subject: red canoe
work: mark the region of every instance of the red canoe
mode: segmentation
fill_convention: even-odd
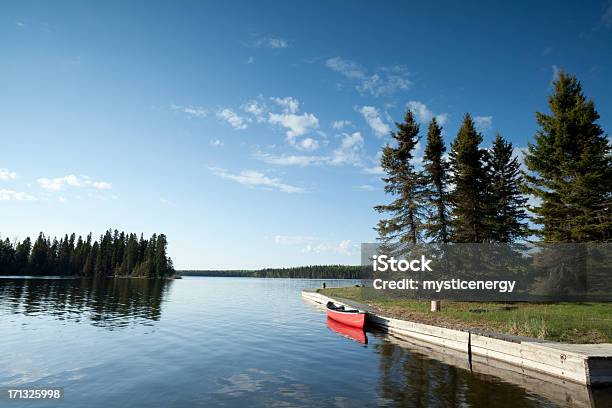
[[[368,340],[365,332],[361,329],[343,324],[336,321],[332,319],[328,318],[327,323],[328,328],[334,332],[339,334],[346,338],[353,340],[362,344],[367,344]]]
[[[341,323],[349,326],[356,327],[361,329],[364,327],[366,314],[365,312],[354,309],[349,309],[344,306],[337,305],[332,302],[328,302],[326,306],[326,311],[327,317]]]

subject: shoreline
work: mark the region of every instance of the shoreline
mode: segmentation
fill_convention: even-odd
[[[471,365],[476,358],[482,363],[493,366],[502,364],[511,366],[535,378],[537,373],[588,386],[612,385],[612,343],[590,344],[569,344],[491,332],[487,333],[474,328],[454,329],[395,318],[382,314],[370,307],[354,301],[326,296],[314,290],[302,290],[302,297],[319,304],[324,305],[329,301],[368,311],[368,322],[388,333],[403,340],[423,342],[443,353],[449,350],[462,353]]]

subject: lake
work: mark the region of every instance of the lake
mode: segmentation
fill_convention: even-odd
[[[64,387],[65,399],[61,402],[6,402],[5,406],[105,407],[123,406],[138,407],[295,406],[399,406],[418,407],[441,406],[486,407],[552,407],[566,404],[537,392],[539,384],[509,382],[495,376],[479,374],[403,346],[381,332],[367,332],[368,344],[363,344],[341,335],[329,328],[323,310],[301,298],[300,291],[305,288],[320,287],[323,281],[292,279],[219,278],[190,277],[173,281],[150,281],[139,279],[108,279],[99,281],[75,279],[0,279],[0,387],[22,387],[47,386]],[[326,280],[327,286],[344,286],[355,282]],[[609,401],[597,390],[594,395]]]

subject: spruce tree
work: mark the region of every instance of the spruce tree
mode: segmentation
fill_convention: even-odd
[[[429,212],[428,219],[425,225],[425,236],[434,242],[448,243],[450,234],[449,197],[447,190],[448,180],[448,164],[443,157],[446,150],[441,133],[441,128],[434,117],[429,124],[427,136],[427,145],[425,149],[423,158],[426,187],[426,193]]]
[[[390,218],[380,220],[376,229],[383,244],[391,251],[399,249],[406,244],[413,244],[420,241],[422,233],[422,223],[424,202],[423,183],[423,177],[422,172],[416,170],[412,162],[413,156],[412,152],[419,140],[419,127],[412,113],[409,109],[405,114],[404,123],[396,123],[397,131],[391,133],[398,146],[385,145],[380,165],[387,175],[382,179],[385,183],[384,192],[395,197],[390,204],[374,206],[377,212],[390,214]]]
[[[15,269],[15,273],[20,274],[29,274],[29,263],[30,253],[32,249],[31,239],[27,236],[25,239],[16,245],[15,262],[16,264]]]
[[[530,209],[535,215],[534,221],[543,227],[538,232],[545,242],[608,242],[612,240],[612,145],[597,122],[600,117],[595,108],[593,101],[587,100],[582,91],[582,86],[575,76],[562,72],[554,82],[554,92],[547,98],[551,114],[535,113],[539,129],[535,136],[535,143],[530,143],[525,159],[525,163],[529,171],[524,174],[527,191],[541,201]]]
[[[528,236],[528,228],[524,221],[527,217],[525,210],[526,199],[521,192],[522,178],[520,174],[520,165],[517,157],[513,155],[513,143],[507,142],[498,132],[489,155],[490,204],[491,210],[491,237],[494,242],[510,243]]]
[[[461,127],[451,147],[450,158],[452,175],[451,179],[454,184],[454,189],[451,193],[452,208],[452,227],[451,242],[472,243],[487,242],[491,241],[490,226],[490,220],[489,183],[486,165],[487,157],[487,152],[479,146],[482,141],[482,136],[476,130],[470,114],[466,113]]]
[[[48,244],[42,231],[33,245],[30,257],[30,271],[34,274],[44,274],[48,267]]]

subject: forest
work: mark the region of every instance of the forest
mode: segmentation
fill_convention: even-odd
[[[176,274],[171,260],[167,255],[167,237],[163,234],[153,234],[147,241],[141,233],[140,238],[134,233],[128,233],[108,230],[95,241],[91,233],[84,238],[73,233],[60,239],[47,237],[42,232],[34,242],[28,237],[20,241],[11,242],[8,238],[0,241],[0,275],[50,276],[55,275],[81,277],[125,277],[170,278]]]
[[[313,265],[306,266],[283,268],[268,268],[257,270],[185,270],[177,271],[177,273],[183,276],[198,276],[221,277],[245,277],[268,278],[300,278],[323,279],[367,279],[371,277],[371,269],[369,266],[333,265]]]
[[[375,210],[384,215],[375,228],[381,243],[390,253],[422,242],[453,243],[511,243],[528,241],[550,243],[612,242],[612,148],[609,139],[597,122],[600,117],[593,102],[583,94],[581,83],[572,75],[560,71],[553,83],[553,91],[548,99],[550,113],[535,112],[538,130],[526,149],[518,149],[498,133],[490,148],[481,147],[483,138],[470,114],[466,113],[448,153],[442,136],[443,130],[434,117],[428,125],[422,161],[413,156],[420,142],[420,127],[412,112],[408,109],[402,123],[396,123],[397,130],[391,133],[394,142],[383,147],[381,160],[385,193],[393,197],[391,202],[376,206]]]

